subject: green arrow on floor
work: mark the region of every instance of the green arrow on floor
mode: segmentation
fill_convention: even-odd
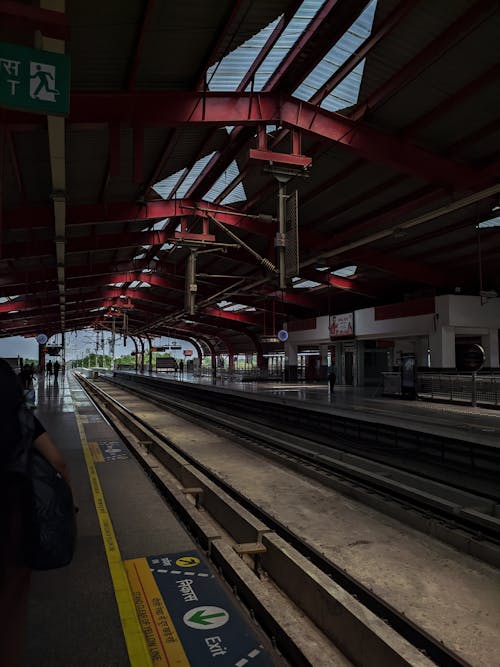
[[[225,616],[225,613],[216,613],[212,614],[204,615],[206,613],[202,610],[197,610],[188,620],[194,623],[198,623],[202,625],[212,625],[208,620],[209,619],[217,617]]]

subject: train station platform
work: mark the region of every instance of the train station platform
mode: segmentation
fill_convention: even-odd
[[[241,382],[199,375],[145,371],[139,375],[166,381],[174,381],[213,387],[228,391],[244,392],[287,403],[307,406],[311,408],[366,420],[372,420],[409,429],[491,446],[496,448],[500,447],[500,410],[493,408],[475,407],[453,403],[435,402],[421,399],[411,400],[383,396],[379,387],[356,387],[345,385],[337,385],[331,395],[327,383],[285,382]],[[132,371],[119,371],[134,374]]]
[[[33,572],[23,667],[79,666],[89,664],[111,667],[143,667],[154,666],[205,667],[218,657],[218,665],[275,665],[275,659],[270,656],[268,641],[234,599],[158,492],[137,461],[72,376],[68,375],[57,381],[40,376],[36,387],[37,401],[36,414],[63,453],[70,466],[75,503],[79,506],[77,550],[72,564],[62,569]]]

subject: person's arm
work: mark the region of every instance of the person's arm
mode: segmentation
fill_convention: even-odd
[[[71,481],[69,468],[61,453],[47,432],[44,432],[33,440],[35,447],[63,477],[70,485]]]

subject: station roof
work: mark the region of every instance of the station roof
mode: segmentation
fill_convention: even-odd
[[[498,1],[368,0],[187,0],[183,3],[148,0],[70,1],[64,15],[64,0],[0,3],[0,41],[69,54],[71,61],[70,110],[65,117],[2,108],[0,112],[0,193],[1,199],[0,336],[50,334],[89,327],[122,329],[126,323],[130,334],[168,335],[203,340],[213,349],[237,352],[261,348],[261,336],[275,333],[285,322],[449,292],[471,294],[500,289],[500,238],[494,218],[498,216],[500,125],[498,112],[500,7]],[[287,247],[285,253],[286,281],[280,283],[277,249],[279,180],[286,181]],[[295,190],[298,194],[298,244],[293,243]],[[0,59],[0,87],[7,84],[8,66]]]

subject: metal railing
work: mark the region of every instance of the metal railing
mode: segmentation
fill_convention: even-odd
[[[472,374],[434,374],[425,373],[417,375],[417,392],[420,397],[443,400],[451,402],[472,404],[475,390],[475,401],[479,404],[498,407],[500,403],[500,376],[476,376],[474,388]]]

